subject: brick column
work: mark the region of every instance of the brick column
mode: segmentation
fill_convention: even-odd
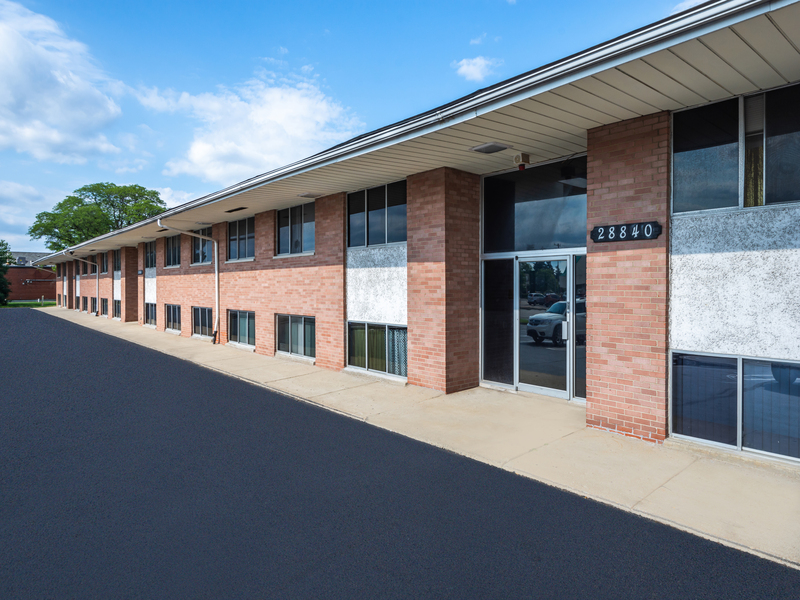
[[[138,255],[138,251],[136,247],[126,247],[121,249],[121,294],[121,321],[126,322],[136,321],[138,318],[138,264],[139,260]]]
[[[479,382],[479,313],[480,267],[479,257],[480,241],[480,178],[476,175],[448,168],[440,168],[407,178],[408,210],[408,359],[408,379],[410,383],[451,393],[477,386]]]
[[[595,226],[654,221],[662,224],[663,232],[657,240],[594,244],[587,236],[587,425],[655,442],[664,441],[667,432],[668,314],[669,168],[669,113],[664,112],[593,129],[588,132],[588,231]]]

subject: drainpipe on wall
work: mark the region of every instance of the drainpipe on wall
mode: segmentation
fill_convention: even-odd
[[[100,307],[99,288],[99,263],[93,263],[85,259],[74,256],[74,251],[68,251],[66,250],[61,253],[65,257],[68,253],[71,258],[88,264],[96,267],[96,294],[97,310],[93,313],[95,317],[99,316]]]
[[[217,344],[217,335],[219,331],[219,324],[220,320],[219,313],[220,296],[219,285],[219,268],[218,243],[214,238],[206,236],[190,231],[179,229],[163,224],[160,218],[156,220],[159,227],[204,240],[212,241],[214,248],[215,293],[215,323],[212,343]]]

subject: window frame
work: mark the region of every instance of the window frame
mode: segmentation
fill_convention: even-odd
[[[113,310],[112,318],[117,319],[121,319],[121,300],[115,299],[112,302],[112,312]]]
[[[315,201],[304,203],[275,211],[275,244],[274,257],[280,257],[311,255],[315,254],[316,248],[316,205]],[[314,218],[312,222],[314,223],[314,248],[309,250],[305,249],[304,231],[306,208],[310,205],[314,206]],[[301,250],[298,252],[292,252],[292,234],[291,211],[296,208],[301,208],[300,221],[300,246]],[[288,213],[289,217],[289,252],[281,252],[280,218],[282,213]]]
[[[250,348],[255,348],[257,343],[256,336],[255,311],[229,309],[228,311],[228,332],[227,330],[228,343],[236,344]],[[240,335],[238,325],[241,313],[247,315],[248,333],[246,341],[240,341]],[[237,339],[235,341],[231,336],[231,324],[234,314],[237,321],[236,335]],[[250,319],[252,316],[253,338],[253,343],[249,343],[250,323]]]
[[[209,307],[192,306],[192,320],[191,324],[192,336],[213,339],[214,335],[214,318],[213,309]],[[207,324],[204,328],[210,333],[203,333],[202,316],[203,314],[207,314]],[[196,315],[201,315],[200,323],[198,326],[197,322]],[[197,311],[207,311],[207,313],[203,312],[194,312]],[[200,332],[196,332],[199,328]]]
[[[275,313],[275,350],[277,354],[306,358],[310,360],[316,360],[316,316],[301,315],[282,313]],[[296,318],[302,319],[301,326],[301,338],[298,345],[303,349],[303,354],[292,352],[292,334],[291,319]],[[279,349],[279,319],[282,317],[289,318],[289,337],[287,341],[289,350],[287,351]],[[311,356],[305,353],[305,329],[307,320],[314,321],[314,355]]]
[[[668,424],[667,428],[668,436],[674,438],[725,450],[746,454],[753,454],[770,459],[800,464],[800,458],[775,453],[743,446],[744,390],[744,361],[751,361],[796,364],[800,370],[800,361],[747,355],[706,352],[690,350],[670,349],[668,353],[668,391],[667,395],[668,403]],[[673,354],[703,357],[736,359],[737,405],[737,443],[733,445],[673,432],[673,387],[674,383],[673,364]]]
[[[404,325],[388,323],[380,323],[364,321],[348,320],[345,325],[346,329],[346,367],[363,371],[379,374],[383,376],[405,380],[408,380],[408,325]],[[389,337],[388,332],[389,328],[406,329],[406,375],[398,375],[388,371],[389,341]],[[386,370],[382,371],[369,368],[369,327],[384,327],[384,353],[386,365]],[[365,329],[365,355],[366,367],[361,367],[350,364],[350,325],[364,325]]]
[[[108,299],[106,298],[102,298],[100,304],[101,316],[108,316]]]
[[[192,236],[192,254],[190,264],[190,266],[205,265],[211,264],[213,261],[214,245],[213,241]],[[213,226],[209,226],[198,230],[194,230],[193,233],[209,237],[213,237]],[[194,260],[197,258],[202,258],[203,253],[207,255],[208,259],[204,261]],[[204,252],[206,243],[208,245],[207,252]]]
[[[346,238],[345,243],[348,250],[352,248],[364,248],[388,246],[401,245],[407,245],[408,235],[407,225],[408,221],[408,186],[407,179],[401,179],[384,184],[347,192],[345,209],[346,217]],[[406,187],[406,200],[404,204],[406,207],[406,239],[402,241],[375,243],[369,244],[369,191],[380,188],[384,188],[384,221],[383,225],[384,231],[384,240],[388,240],[389,230],[389,225],[388,221],[389,213],[388,208],[389,186],[405,181]],[[350,195],[364,193],[364,245],[350,245]]]
[[[674,207],[675,172],[674,165],[674,115],[680,113],[729,101],[730,97],[701,104],[701,105],[684,108],[670,112],[670,138],[669,142],[670,180],[670,218],[681,218],[693,215],[701,215],[747,211],[774,210],[800,204],[800,200],[778,203],[766,204],[749,207],[744,207],[745,197],[745,172],[746,141],[745,104],[746,99],[789,87],[800,86],[799,82],[794,82],[767,89],[734,96],[738,101],[738,204],[734,206],[712,208],[675,212]],[[765,183],[767,170],[766,159],[766,142],[762,149],[762,175]],[[766,109],[764,115],[764,128],[761,135],[766,136]]]
[[[165,304],[165,330],[180,332],[182,327],[181,316],[181,305],[175,304]],[[173,327],[173,325],[177,324],[177,328]]]
[[[144,302],[144,325],[156,327],[157,325],[157,303],[150,303]]]
[[[121,250],[113,250],[113,272],[121,272]]]
[[[236,262],[251,261],[255,259],[255,216],[227,222],[226,231],[227,229],[227,243],[226,262]],[[236,257],[232,259],[231,244],[232,239],[231,232],[231,226],[235,224],[237,230],[236,237]],[[247,255],[248,239],[251,234],[249,227],[251,221],[253,227],[252,231],[253,243],[253,256]],[[245,257],[239,256],[239,246],[244,239],[245,247]],[[239,231],[240,224],[245,222],[245,232],[243,236]]]
[[[144,259],[145,269],[152,268],[156,268],[156,258],[157,254],[156,249],[156,244],[155,240],[150,242],[146,242],[144,246]]]
[[[166,268],[176,268],[181,266],[181,234],[176,234],[178,235],[165,237],[165,243],[164,266]]]

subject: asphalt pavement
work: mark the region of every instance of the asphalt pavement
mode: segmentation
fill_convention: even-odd
[[[375,427],[170,356],[28,309],[3,309],[0,320],[0,598],[650,598],[797,598],[800,587],[799,571]]]

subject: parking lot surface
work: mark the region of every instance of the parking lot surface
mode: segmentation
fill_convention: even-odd
[[[800,572],[599,503],[427,445],[198,366],[31,310],[0,310],[0,552],[0,598],[762,598],[794,598],[800,588]]]

